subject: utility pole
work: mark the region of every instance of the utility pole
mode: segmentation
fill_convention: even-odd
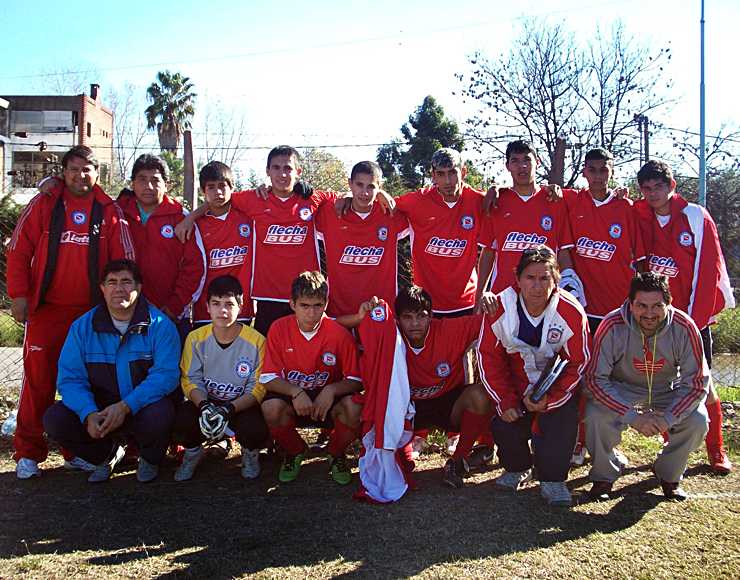
[[[189,129],[184,132],[184,172],[183,195],[184,199],[188,205],[188,209],[191,211],[195,209],[195,170],[193,152],[192,134]]]
[[[640,153],[639,157],[641,166],[649,160],[649,121],[648,117],[642,114],[635,114],[632,119],[637,123],[638,131],[640,138]]]

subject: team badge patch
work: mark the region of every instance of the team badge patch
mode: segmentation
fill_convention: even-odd
[[[435,370],[436,370],[437,375],[441,377],[447,377],[450,373],[450,364],[447,362],[443,362],[439,364],[438,364]]]
[[[310,221],[312,217],[312,213],[310,208],[306,207],[301,207],[298,213],[300,218],[304,221]]]
[[[173,238],[174,236],[174,229],[172,225],[168,224],[167,224],[163,226],[162,227],[160,231],[162,236],[166,238]]]
[[[252,365],[247,361],[238,361],[236,368],[236,374],[241,378],[245,378],[249,377],[252,371]]]
[[[616,223],[612,224],[609,228],[609,234],[613,239],[617,239],[621,237],[622,233],[622,226]]]
[[[470,215],[466,215],[462,217],[461,222],[461,226],[466,230],[470,230],[474,227],[475,223],[474,217]]]
[[[377,236],[381,241],[385,241],[387,240],[388,232],[388,228],[385,226],[381,226],[378,230],[377,232]]]
[[[240,224],[238,229],[240,236],[246,238],[250,236],[251,234],[251,228],[249,224],[247,223],[244,223]]]
[[[557,344],[561,340],[563,332],[561,328],[555,327],[551,327],[547,333],[547,344]]]
[[[680,234],[678,239],[680,244],[685,247],[688,247],[692,245],[694,241],[693,235],[689,231],[685,231]]]
[[[386,317],[385,309],[381,306],[377,306],[369,313],[373,321],[380,322],[384,321]]]
[[[541,225],[544,230],[549,231],[552,229],[553,225],[553,220],[551,216],[546,215],[542,217],[541,221]]]
[[[322,360],[325,365],[330,366],[335,366],[337,362],[337,358],[335,354],[330,352],[325,352],[322,356]]]
[[[87,218],[87,216],[84,212],[78,211],[71,213],[71,215],[72,221],[77,225],[82,225],[86,222]]]

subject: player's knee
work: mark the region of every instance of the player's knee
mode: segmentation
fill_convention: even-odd
[[[360,417],[362,409],[362,405],[357,403],[352,400],[352,396],[344,396],[337,405],[337,418],[348,426],[357,426],[360,422]]]
[[[275,428],[281,426],[284,418],[288,410],[288,405],[283,401],[279,399],[270,399],[262,403],[261,408],[265,421],[268,427]]]
[[[473,412],[479,414],[487,414],[493,411],[493,403],[483,387],[478,384],[473,384],[466,388],[469,398],[468,409]]]

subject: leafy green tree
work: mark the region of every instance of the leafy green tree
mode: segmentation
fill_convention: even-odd
[[[401,128],[402,139],[395,139],[390,143],[379,148],[377,154],[377,160],[386,178],[395,173],[399,174],[405,182],[407,190],[421,187],[429,175],[431,168],[431,157],[439,148],[450,147],[462,152],[465,145],[464,139],[460,134],[457,122],[445,117],[443,107],[437,103],[434,97],[429,94]]]
[[[190,77],[184,77],[178,72],[173,74],[168,71],[159,71],[157,75],[157,81],[151,84],[147,90],[147,99],[152,103],[145,111],[147,122],[147,129],[152,130],[156,127],[160,144],[160,148],[164,151],[170,151],[176,154],[179,147],[181,137],[184,130],[191,127],[191,120],[195,113],[194,103],[197,95],[192,92],[194,85],[190,81]]]
[[[348,174],[347,169],[344,164],[339,158],[324,150],[316,148],[308,148],[301,153],[302,160],[301,164],[302,170],[301,179],[305,181],[318,190],[346,191],[348,187]]]

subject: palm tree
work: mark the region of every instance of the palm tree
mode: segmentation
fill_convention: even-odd
[[[147,128],[151,130],[157,128],[158,136],[161,150],[177,153],[183,131],[191,127],[191,119],[195,114],[194,103],[197,94],[190,92],[194,85],[189,82],[189,77],[184,77],[178,72],[173,74],[168,71],[159,71],[157,75],[157,82],[152,83],[147,90],[147,99],[152,103],[145,111],[147,122]]]

